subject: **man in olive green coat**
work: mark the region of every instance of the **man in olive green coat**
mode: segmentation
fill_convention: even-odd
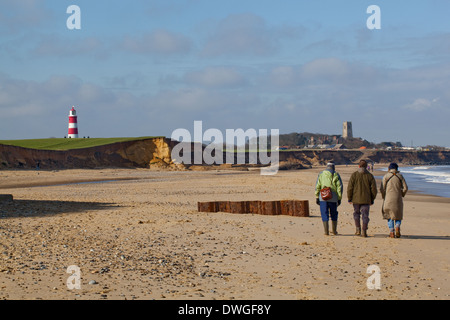
[[[370,206],[373,204],[377,194],[377,188],[375,178],[367,169],[367,163],[365,160],[361,160],[359,164],[359,169],[351,175],[348,185],[347,192],[348,202],[354,205],[354,217],[356,229],[356,235],[362,235],[363,237],[367,237],[368,222],[370,221],[369,216]],[[363,223],[361,228],[361,217]]]
[[[408,190],[407,184],[404,178],[398,170],[398,165],[395,163],[391,163],[388,168],[388,173],[384,176],[381,184],[380,191],[384,200],[382,209],[383,217],[384,219],[388,220],[388,226],[390,230],[390,238],[400,238],[400,226],[403,219],[403,200]]]

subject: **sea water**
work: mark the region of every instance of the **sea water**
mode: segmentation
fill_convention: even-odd
[[[419,166],[399,167],[400,172],[404,177],[410,190],[416,191],[420,193],[433,195],[450,198],[450,166],[446,165],[440,166]],[[387,167],[386,169],[382,169],[382,171],[387,171]]]

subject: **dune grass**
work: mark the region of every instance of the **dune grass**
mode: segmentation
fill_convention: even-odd
[[[64,150],[79,149],[88,148],[106,145],[120,142],[124,142],[138,140],[143,140],[155,138],[159,137],[135,137],[133,138],[80,138],[76,139],[62,138],[40,139],[16,140],[0,140],[0,144],[7,145],[15,146],[32,149],[43,150]]]

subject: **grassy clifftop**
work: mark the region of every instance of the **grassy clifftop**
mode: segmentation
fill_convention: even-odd
[[[132,138],[90,138],[86,139],[84,138],[74,139],[62,138],[40,139],[18,140],[0,140],[0,144],[20,147],[39,150],[67,150],[88,148],[106,145],[121,142],[122,142],[151,139],[160,137],[137,137]]]

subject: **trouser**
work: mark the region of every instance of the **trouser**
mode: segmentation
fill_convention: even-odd
[[[353,204],[354,210],[353,217],[354,215],[355,225],[357,228],[361,228],[361,217],[362,219],[363,226],[362,228],[363,230],[367,230],[368,224],[370,220],[369,217],[370,205],[360,204]]]
[[[394,232],[395,228],[396,228],[400,227],[401,223],[401,220],[395,220],[389,219],[388,222],[388,226],[391,232]]]
[[[332,221],[337,221],[338,217],[337,204],[336,202],[332,202],[320,201],[320,208],[322,220],[323,222],[329,221],[330,215]]]

